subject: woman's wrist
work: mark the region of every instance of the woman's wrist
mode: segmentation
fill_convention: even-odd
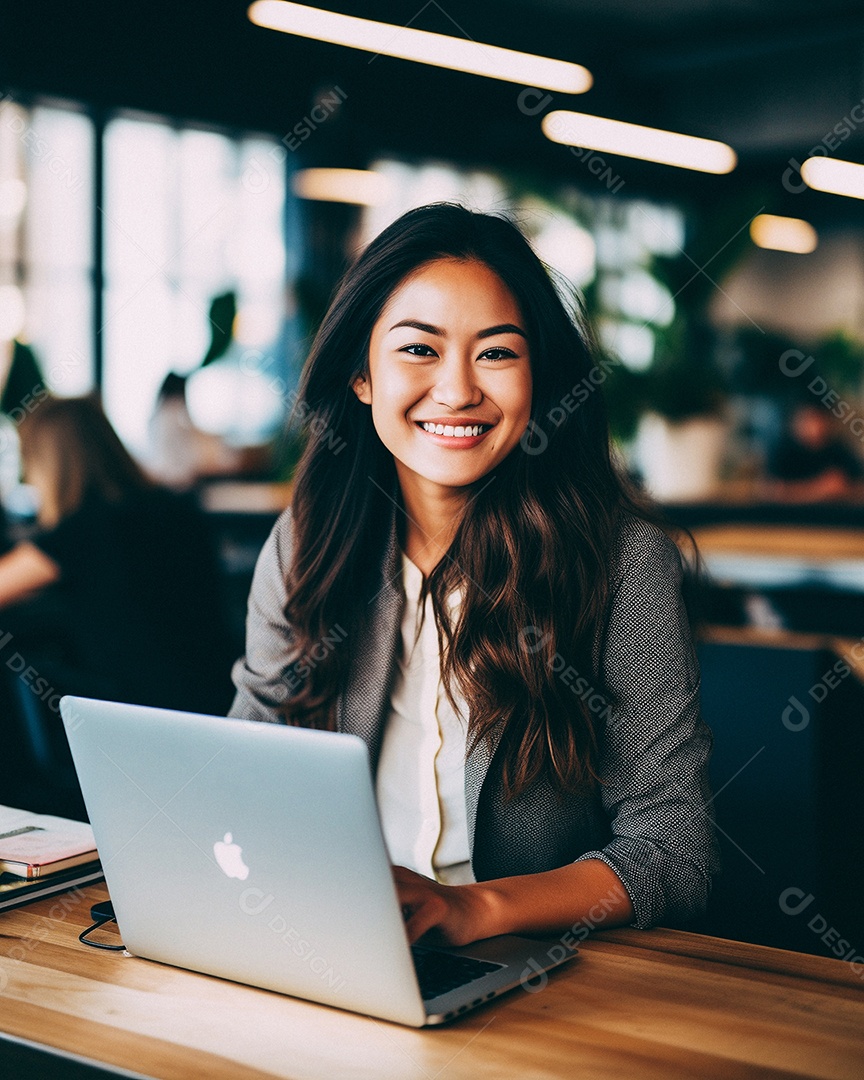
[[[481,882],[464,886],[470,909],[470,921],[478,939],[496,936],[512,932],[507,923],[507,906],[494,882]]]
[[[543,934],[558,933],[589,920],[591,927],[626,925],[634,920],[635,914],[630,896],[618,875],[601,859],[576,861],[554,870],[491,880],[461,887],[468,890],[468,924],[478,938],[510,934]],[[594,912],[598,904],[604,913],[598,918]]]

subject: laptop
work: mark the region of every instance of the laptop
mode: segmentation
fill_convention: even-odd
[[[59,706],[124,946],[133,955],[416,1027],[444,1023],[512,989],[535,991],[546,985],[546,972],[570,959],[577,951],[554,940],[500,936],[457,949],[409,943],[378,815],[366,743],[357,736],[65,696]]]

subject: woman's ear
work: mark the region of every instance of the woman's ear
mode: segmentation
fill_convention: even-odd
[[[372,404],[371,386],[362,375],[356,378],[352,384],[352,388],[360,401],[368,405]]]

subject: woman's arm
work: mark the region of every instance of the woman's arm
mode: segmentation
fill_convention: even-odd
[[[442,886],[397,867],[395,875],[403,905],[409,910],[409,934],[436,926],[446,935],[482,932],[542,932],[627,923],[642,927],[686,919],[703,910],[718,861],[707,776],[712,734],[700,717],[698,664],[681,593],[682,564],[677,548],[658,528],[637,521],[622,541],[602,660],[604,680],[618,702],[603,726],[599,767],[602,799],[613,835],[603,849],[586,851],[571,864],[546,872],[462,886]]]
[[[482,938],[505,934],[561,933],[580,936],[579,929],[626,925],[634,920],[634,910],[630,898],[619,877],[601,860],[585,860],[549,871],[460,886],[442,885],[403,867],[393,867],[400,901],[406,914],[406,931],[412,943],[432,928],[444,943],[458,947]]]
[[[610,603],[608,630],[602,659],[603,679],[616,700],[603,732],[600,773],[604,781],[599,792],[611,823],[612,839],[600,849],[584,852],[579,860],[600,859],[622,879],[636,911],[634,925],[641,928],[690,920],[704,910],[719,863],[707,769],[714,737],[701,716],[699,663],[682,594],[683,563],[677,546],[655,526],[635,518],[621,541],[618,578]]]
[[[21,542],[0,558],[0,607],[5,607],[26,599],[43,588],[58,581],[61,575],[60,567],[34,544],[27,542]]]
[[[284,615],[285,583],[292,552],[291,509],[283,512],[277,520],[257,560],[248,602],[246,625],[246,646],[244,655],[234,663],[231,675],[236,688],[235,698],[228,713],[230,717],[277,723],[281,722],[280,709],[286,697],[286,686],[282,678],[290,645],[290,631]]]

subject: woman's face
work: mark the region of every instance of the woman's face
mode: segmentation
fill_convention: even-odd
[[[532,391],[531,365],[523,317],[515,298],[500,278],[482,262],[445,258],[426,263],[401,282],[390,297],[372,330],[369,353],[369,380],[359,377],[352,386],[360,400],[371,406],[375,430],[394,458],[403,493],[410,487],[419,494],[441,488],[456,489],[472,484],[500,464],[521,439],[530,418]]]

